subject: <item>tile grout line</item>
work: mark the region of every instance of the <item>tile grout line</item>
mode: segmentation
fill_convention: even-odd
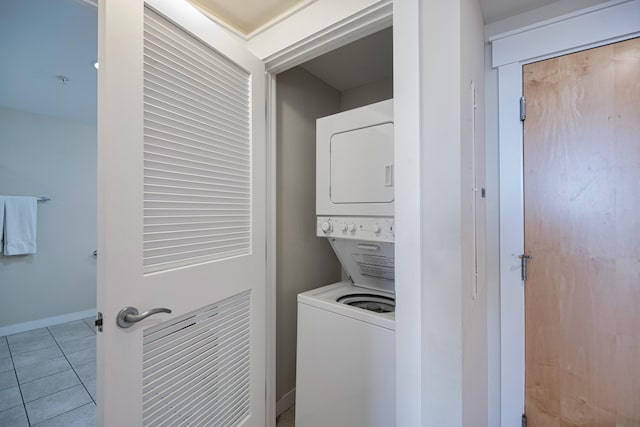
[[[82,405],[41,421],[38,424],[72,411],[92,403],[92,404],[97,405],[97,404],[84,382],[79,376],[75,368],[68,358],[66,353],[62,348],[59,342],[48,327],[45,327],[49,336],[53,339],[55,345],[60,351],[66,361],[81,385],[90,398],[90,401]],[[22,405],[29,426],[33,426],[29,417],[28,411],[26,409],[26,404],[21,385],[25,385],[60,373],[66,371],[67,369],[32,380],[23,384],[20,383],[14,361],[14,354],[7,338],[7,345],[9,352],[9,356],[11,360],[14,375],[16,379],[18,390],[19,390],[22,404],[12,408],[16,408]],[[78,386],[78,384],[56,391],[56,393],[62,391]],[[95,331],[82,320],[82,321],[93,333],[95,338]],[[22,368],[40,363],[41,362],[35,362],[35,363],[23,366]],[[34,402],[39,399],[45,398],[48,396],[43,396],[28,403]],[[28,351],[15,353],[16,355],[30,352]],[[42,348],[53,347],[54,346],[47,346]],[[73,339],[65,342],[75,341]],[[85,337],[80,337],[78,339],[87,338]],[[85,364],[79,366],[85,366]]]
[[[67,355],[64,351],[60,345],[60,344],[53,334],[49,331],[53,337],[53,338],[56,343],[56,344],[69,364],[74,373],[89,396],[92,402],[97,405],[93,397],[87,388],[84,382],[79,376],[76,370],[76,369],[67,357]],[[86,321],[85,323],[83,319],[82,321],[86,326]],[[83,366],[85,365],[81,365],[79,366]],[[78,408],[73,408],[76,409]]]
[[[17,375],[17,369],[16,369],[13,357],[13,352],[9,343],[8,337],[7,339],[7,344],[9,351],[13,368],[13,371],[16,378],[17,386],[19,390],[22,403],[22,406],[26,417],[28,425],[31,426],[31,422],[29,418],[29,415],[26,409],[26,405],[22,391],[22,388],[20,387],[20,383],[19,379]]]
[[[56,345],[59,349],[76,377],[87,393],[91,397],[91,396],[79,377],[73,366],[62,349],[59,342],[51,332],[47,326],[46,329],[52,337]],[[40,421],[38,424],[40,424],[46,421],[68,412],[78,408],[74,408],[70,410],[45,419]],[[67,390],[78,385],[75,385],[59,391]],[[32,425],[30,421],[29,422],[30,427],[34,427],[36,425]],[[46,395],[41,398],[47,397]],[[26,407],[25,410],[26,413]],[[83,406],[85,405],[80,405]]]
[[[55,416],[41,421],[37,424],[33,425],[30,424],[30,427],[36,427],[41,424],[52,419],[63,415],[83,407],[92,403],[90,402],[86,402],[88,403],[82,404],[83,405],[77,407],[61,413]]]

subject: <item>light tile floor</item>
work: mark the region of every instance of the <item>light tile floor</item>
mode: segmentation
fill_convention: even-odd
[[[96,423],[95,386],[96,388],[95,337],[94,318],[81,320],[4,337],[0,337],[0,427],[27,427],[31,426],[54,427],[94,427]],[[277,427],[294,427],[295,405],[277,417]]]
[[[0,426],[15,427],[29,426],[90,427],[95,426],[95,381],[96,375],[94,318],[81,320],[4,337],[0,337]]]

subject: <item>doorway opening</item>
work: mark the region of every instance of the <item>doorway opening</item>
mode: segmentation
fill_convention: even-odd
[[[69,425],[78,420],[95,423],[96,394],[95,333],[96,282],[97,152],[96,122],[97,110],[97,6],[87,1],[65,0],[9,0],[0,4],[0,54],[5,59],[0,74],[0,198],[27,197],[34,206],[33,216],[20,213],[19,218],[35,231],[34,245],[27,253],[15,254],[0,249],[0,425],[31,425],[47,422]],[[4,243],[9,243],[19,231],[0,220]]]
[[[280,73],[275,77],[276,157],[276,232],[276,274],[275,285],[276,325],[275,344],[276,350],[275,395],[278,426],[293,426],[296,375],[297,294],[339,281],[345,278],[338,260],[326,239],[316,236],[316,119],[393,98],[393,29],[389,27]]]

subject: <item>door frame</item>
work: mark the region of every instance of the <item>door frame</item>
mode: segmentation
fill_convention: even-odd
[[[275,427],[276,409],[276,297],[276,219],[277,211],[276,207],[277,197],[276,184],[277,162],[277,127],[276,104],[277,75],[285,71],[335,49],[391,26],[393,18],[393,0],[383,0],[368,8],[362,10],[339,22],[292,45],[286,47],[265,59],[267,133],[266,140],[266,171],[267,175],[266,190],[266,255],[267,259],[266,320],[266,344],[267,348],[266,361],[266,427]]]
[[[525,372],[524,285],[521,279],[519,254],[524,253],[523,129],[520,119],[520,98],[523,94],[522,67],[526,64],[633,38],[640,36],[640,0],[614,0],[492,37],[488,40],[492,45],[492,68],[496,68],[498,73],[499,208],[499,239],[500,333],[500,417],[502,426],[512,426],[519,422],[524,411],[525,397]],[[608,27],[602,26],[602,22],[616,23]]]

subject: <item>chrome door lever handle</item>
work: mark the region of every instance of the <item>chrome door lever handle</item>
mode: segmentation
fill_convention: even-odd
[[[151,309],[140,314],[137,308],[130,306],[126,306],[121,309],[118,314],[116,319],[117,321],[117,325],[123,328],[127,328],[131,326],[135,323],[140,321],[154,314],[161,313],[171,313],[172,311],[166,308],[157,308]]]

